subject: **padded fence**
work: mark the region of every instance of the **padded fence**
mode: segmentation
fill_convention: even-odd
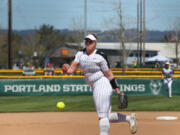
[[[84,78],[73,78],[68,77],[70,78],[58,78],[28,79],[1,79],[0,84],[0,96],[35,96],[48,95],[52,96],[71,95],[91,95],[92,93],[91,88],[85,83]],[[143,95],[141,96],[148,95],[167,95],[167,92],[163,84],[163,80],[159,78],[117,78],[117,82],[121,90],[125,92],[128,95]],[[173,79],[172,90],[173,95],[180,95],[180,79],[178,78]]]

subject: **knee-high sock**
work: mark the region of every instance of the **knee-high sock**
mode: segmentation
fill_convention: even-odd
[[[131,116],[127,116],[123,114],[117,113],[110,113],[109,116],[109,121],[112,122],[124,122],[129,121],[130,117]]]
[[[106,117],[99,120],[100,131],[100,135],[108,135],[110,126],[109,121],[110,120]]]
[[[168,92],[169,97],[172,97],[172,93],[171,84],[170,82],[168,85],[168,91],[169,93]]]

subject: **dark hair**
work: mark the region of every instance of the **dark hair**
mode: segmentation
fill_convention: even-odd
[[[98,40],[97,35],[95,33],[91,33],[96,39],[97,40]]]

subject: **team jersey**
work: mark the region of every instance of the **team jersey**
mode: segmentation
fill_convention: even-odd
[[[82,69],[84,76],[85,74],[85,79],[88,84],[91,84],[98,80],[105,75],[103,73],[102,71],[107,70],[109,69],[109,65],[107,59],[107,58],[104,54],[104,53],[97,50],[93,50],[95,51],[90,55],[87,55],[85,48],[84,50],[80,51],[79,50],[75,56],[75,57],[74,61],[78,62],[81,69]]]
[[[173,70],[169,68],[168,69],[164,68],[163,69],[163,74],[166,80],[166,78],[171,78],[173,73]]]

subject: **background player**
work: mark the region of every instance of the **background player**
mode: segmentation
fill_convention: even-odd
[[[170,67],[170,63],[168,61],[167,63],[166,61],[165,66],[162,70],[162,78],[164,79],[164,83],[165,87],[168,92],[168,97],[171,98],[172,96],[172,88],[171,87],[173,79],[172,78],[173,71]]]
[[[109,121],[112,122],[129,122],[130,128],[131,133],[136,133],[137,129],[137,123],[136,114],[134,113],[130,115],[132,116],[127,116],[123,114],[117,113],[110,113],[111,111],[111,100],[113,89],[111,88],[114,88],[119,95],[120,91],[118,87],[112,72],[109,67],[109,64],[105,55],[101,52],[96,49],[97,39],[97,38],[94,34],[90,34],[85,37],[85,49],[81,51],[78,51],[73,61],[69,67],[68,64],[64,64],[62,68],[64,72],[64,73],[69,75],[75,72],[79,65],[80,67],[84,72],[86,82],[91,86],[93,93],[93,99],[95,104],[99,119],[100,135],[108,135],[109,130],[110,126]]]

